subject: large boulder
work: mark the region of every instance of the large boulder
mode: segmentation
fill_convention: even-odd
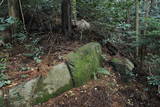
[[[57,65],[52,68],[48,73],[47,75],[40,78],[34,91],[33,102],[33,104],[36,104],[41,103],[48,100],[53,97],[58,95],[59,94],[63,93],[63,92],[72,88],[73,84],[72,85],[72,80],[70,74],[70,73],[65,63],[64,63]]]
[[[128,59],[123,57],[113,57],[111,60],[111,62],[116,72],[117,70],[121,75],[123,80],[128,81],[128,79],[129,79],[134,76],[133,72],[132,72],[134,68],[134,64]]]
[[[101,46],[100,44],[95,42],[90,42],[92,43],[87,44],[80,48],[79,48],[73,52],[71,52],[71,53],[67,55],[66,60],[68,66],[70,70],[73,80],[75,86],[79,86],[92,79],[93,75],[94,74],[96,73],[98,68],[100,68],[100,67],[102,63],[102,53]]]

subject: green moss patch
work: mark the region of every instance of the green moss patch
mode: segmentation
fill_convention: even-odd
[[[59,95],[68,90],[72,88],[72,85],[70,84],[66,85],[65,86],[60,88],[55,92],[51,94],[47,93],[49,92],[44,91],[42,95],[38,97],[33,101],[33,105],[39,104],[47,101],[51,98],[53,98]]]
[[[34,94],[33,98],[32,103],[34,105],[48,101],[49,99],[55,97],[72,88],[73,88],[73,85],[70,74],[67,67],[65,63],[63,63],[53,67],[48,73],[49,74],[45,76],[41,76],[38,81],[35,90],[34,88],[33,96]]]
[[[95,43],[94,42],[90,43],[78,49],[74,52],[70,53],[67,57],[67,61],[69,65],[72,75],[72,77],[74,81],[75,86],[79,86],[92,79],[94,73],[96,73],[98,68],[101,66],[102,59],[101,55],[102,55],[101,47],[99,43]]]

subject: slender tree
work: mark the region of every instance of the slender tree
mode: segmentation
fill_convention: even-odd
[[[138,44],[139,38],[139,15],[140,9],[139,4],[140,6],[140,1],[138,0],[136,0],[136,40]],[[139,53],[139,46],[137,46],[136,50],[136,54],[138,57]]]
[[[76,3],[77,1],[76,0],[72,0],[71,3],[72,3],[71,7],[72,5],[72,18],[75,20],[77,20],[77,12],[76,5],[77,7]]]
[[[144,0],[144,13],[145,11],[144,17],[145,19],[149,17],[149,15],[151,4],[151,0]],[[144,58],[146,51],[146,47],[144,44],[142,46],[141,44],[140,53],[139,57],[140,55],[141,69],[143,69],[143,64],[144,66],[143,61],[144,63]],[[147,33],[147,29],[148,25],[146,21],[144,24],[145,29],[143,30],[143,34],[140,36],[144,36],[140,38],[143,38]]]
[[[20,12],[19,1],[17,0],[8,0],[8,9],[9,13],[8,11],[10,17],[12,17],[16,19],[20,19]],[[16,32],[16,28],[17,28],[16,24],[13,24],[11,30],[12,30],[12,34]]]
[[[71,24],[72,26],[71,21],[71,1],[69,0],[62,0],[61,9],[62,13],[62,17],[61,15],[62,19],[61,17],[62,21],[62,30],[65,36],[66,38],[67,36],[67,38],[71,36],[72,31]]]

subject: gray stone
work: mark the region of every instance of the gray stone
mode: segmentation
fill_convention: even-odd
[[[29,107],[31,106],[32,98],[34,90],[36,87],[36,85],[39,79],[39,77],[36,78],[31,80],[23,83],[17,86],[13,87],[10,89],[9,90],[9,98],[10,106],[13,107]]]
[[[68,69],[65,63],[64,63],[57,65],[52,68],[45,77],[41,77],[34,92],[34,99],[33,103],[36,104],[41,103],[48,100],[49,99],[57,95],[62,93],[63,92],[72,88],[72,81],[69,70]]]
[[[133,72],[132,72],[134,68],[134,64],[128,59],[123,57],[113,57],[111,60],[113,67],[114,65],[115,70],[119,72],[120,73],[122,77],[125,77],[122,79],[128,79],[132,77],[133,76]]]
[[[112,58],[111,62],[115,64],[116,65],[118,65],[117,68],[127,71],[125,70],[129,71],[132,71],[134,69],[134,65],[129,59],[121,57],[117,58],[119,57],[116,57]],[[123,68],[118,68],[121,67]]]

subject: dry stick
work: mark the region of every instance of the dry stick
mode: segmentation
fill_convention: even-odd
[[[48,58],[50,54],[52,49],[53,49],[53,46],[54,42],[49,43],[51,44],[51,48],[50,46],[49,50],[47,54],[47,58]],[[49,41],[50,40],[52,39],[52,36],[49,36],[48,43]]]
[[[23,27],[26,32],[27,32],[26,25],[25,26],[25,21],[23,12],[21,0],[19,0],[19,4],[21,13],[23,23]]]
[[[4,0],[2,0],[0,3],[0,7],[4,2]]]

